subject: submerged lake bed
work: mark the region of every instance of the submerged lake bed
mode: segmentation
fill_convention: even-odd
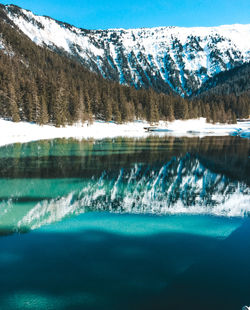
[[[249,141],[236,137],[181,138],[150,136],[142,139],[122,138],[95,140],[58,139],[11,145],[0,148],[0,309],[183,309],[239,309],[250,304],[250,243],[249,239],[250,227],[249,217],[250,207],[250,178]]]

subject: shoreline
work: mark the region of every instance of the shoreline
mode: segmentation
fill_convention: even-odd
[[[11,121],[0,119],[0,147],[10,144],[17,143],[25,143],[33,141],[62,138],[93,139],[98,139],[122,137],[141,138],[151,135],[163,136],[188,137],[222,136],[230,135],[239,136],[243,138],[250,138],[250,120],[245,122],[239,122],[236,124],[214,124],[206,123],[205,118],[198,118],[200,119],[180,120],[176,120],[171,122],[159,121],[157,128],[164,130],[170,130],[167,132],[146,132],[144,128],[150,126],[150,122],[139,120],[123,124],[117,124],[113,122],[95,121],[90,125],[86,122],[82,124],[78,123],[72,125],[58,128],[52,125],[39,125],[34,123],[22,122],[15,123]]]

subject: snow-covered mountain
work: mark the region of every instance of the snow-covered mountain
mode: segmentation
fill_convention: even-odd
[[[37,16],[31,12],[9,4],[5,9],[8,16],[20,30],[24,32],[32,41],[41,46],[45,46],[54,51],[66,54],[75,58],[93,71],[100,73],[106,78],[118,81],[123,84],[132,85],[138,87],[152,87],[157,90],[168,92],[170,88],[182,95],[190,95],[195,91],[200,88],[203,83],[218,73],[235,67],[250,61],[250,25],[231,25],[207,28],[160,27],[156,28],[95,30],[80,29],[68,24],[57,21],[49,17]]]

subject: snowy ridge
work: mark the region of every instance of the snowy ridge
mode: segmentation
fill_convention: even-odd
[[[196,90],[209,78],[220,72],[250,61],[250,25],[229,25],[209,28],[201,27],[194,28],[166,27],[132,29],[88,30],[80,29],[70,25],[59,22],[48,17],[34,15],[32,12],[12,6],[5,6],[8,17],[35,43],[42,46],[46,46],[55,51],[62,51],[75,57],[92,70],[100,73],[106,78],[116,80],[123,84],[134,85],[138,87],[160,87],[164,91],[168,91],[170,87],[178,93],[189,95]]]
[[[214,173],[202,165],[198,159],[190,157],[189,153],[185,156],[178,159],[174,158],[165,164],[161,168],[145,167],[137,163],[129,170],[120,169],[112,179],[105,171],[99,178],[93,177],[87,181],[83,189],[79,192],[75,191],[66,196],[55,199],[41,201],[25,215],[18,223],[18,229],[33,229],[59,221],[64,218],[69,216],[81,214],[90,210],[95,211],[106,211],[118,213],[151,214],[209,214],[211,215],[236,217],[248,215],[250,211],[250,192],[248,187],[243,183],[237,181],[233,182],[224,175]]]

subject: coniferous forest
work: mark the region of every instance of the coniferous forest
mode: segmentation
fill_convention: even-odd
[[[43,124],[52,123],[59,126],[87,120],[91,123],[95,118],[120,123],[140,119],[145,119],[153,123],[162,120],[187,119],[191,118],[204,117],[210,122],[218,122],[235,123],[237,118],[246,118],[250,115],[249,86],[245,87],[246,91],[236,92],[227,88],[227,92],[219,91],[225,89],[225,83],[218,84],[216,93],[207,91],[192,98],[183,98],[173,92],[166,94],[157,92],[152,89],[137,89],[108,80],[86,69],[83,65],[68,57],[52,52],[45,48],[35,45],[31,40],[18,30],[7,17],[2,15],[0,23],[1,38],[7,48],[0,50],[0,117],[17,122],[21,120]],[[249,83],[249,69],[241,73],[240,78]]]

